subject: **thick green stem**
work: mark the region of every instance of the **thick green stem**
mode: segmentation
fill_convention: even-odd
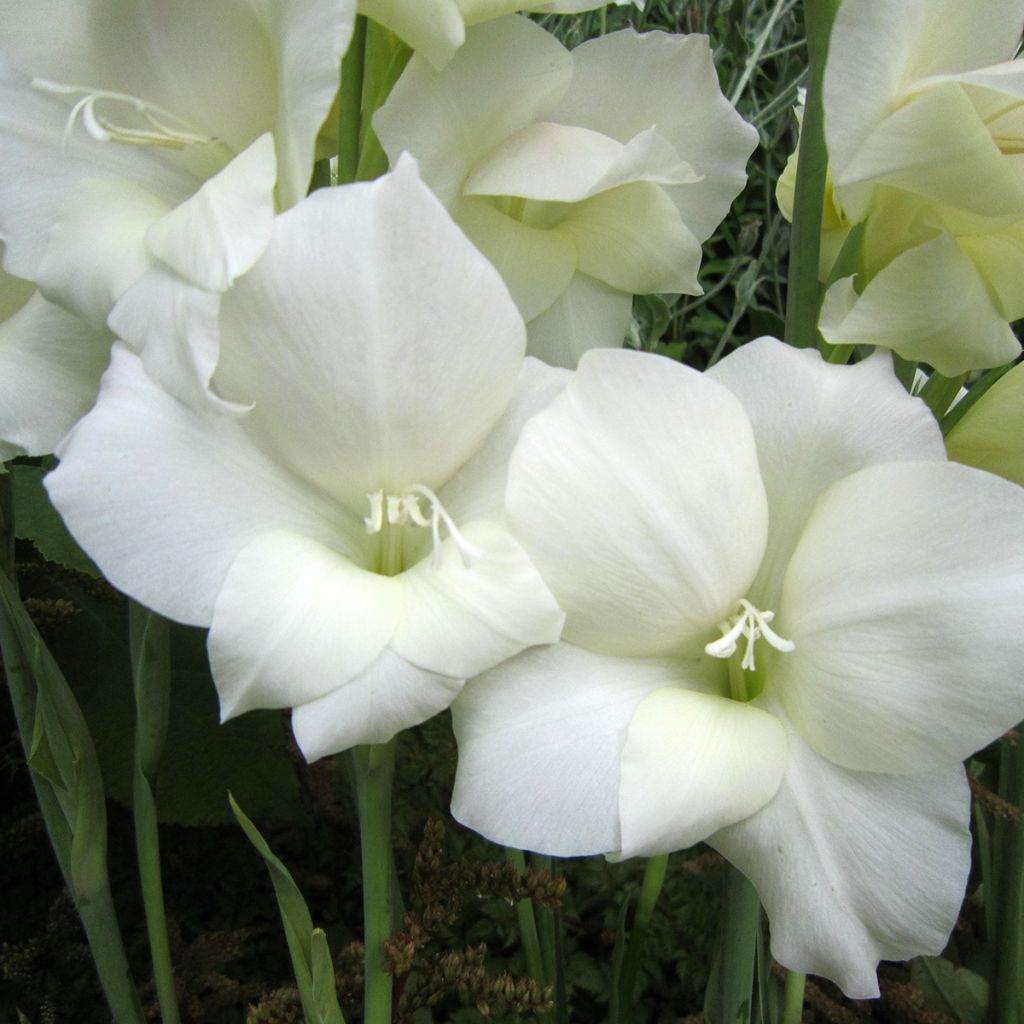
[[[637,979],[647,937],[647,932],[666,874],[669,856],[665,854],[648,860],[642,885],[636,908],[630,937],[614,991],[613,1024],[626,1024],[637,996]]]
[[[544,968],[534,909],[533,900],[525,899],[517,902],[516,910],[521,940],[529,974],[542,988],[547,982],[544,972]],[[521,850],[506,848],[507,859],[515,868],[518,874],[522,875],[526,871],[525,855]]]
[[[993,1024],[1024,1024],[1024,983],[1021,976],[1021,965],[1024,961],[1024,826],[1012,821],[997,820],[994,829],[995,875],[995,891],[986,893],[986,903],[991,902],[995,909],[995,935],[990,937],[990,945],[995,957],[991,989],[990,1020]],[[1019,808],[1024,809],[1024,750],[1020,744],[1007,741],[1002,744],[1000,763],[1000,796]]]
[[[161,873],[157,809],[154,793],[157,772],[165,744],[170,704],[170,634],[168,621],[131,601],[130,606],[130,637],[136,710],[135,756],[133,784],[133,804],[137,855],[154,979],[163,1024],[177,1024],[180,1018],[167,927]]]
[[[818,341],[817,325],[820,303],[820,291],[818,278],[822,217],[827,165],[822,88],[830,33],[838,0],[805,0],[804,10],[809,66],[807,96],[800,136],[789,259],[787,312],[785,330],[786,341],[798,347],[814,347]]]
[[[705,1001],[705,1016],[708,1024],[746,1024],[751,1019],[756,950],[760,924],[760,905],[756,890],[741,872],[729,866],[725,886],[725,898],[719,936],[718,947]]]
[[[784,1007],[782,1024],[801,1024],[802,1019],[806,976],[800,972],[787,972],[785,987]]]
[[[352,751],[361,839],[365,954],[364,1024],[391,1024],[393,976],[386,968],[384,943],[392,935],[394,906],[392,877],[391,808],[396,739],[386,744],[358,747]]]

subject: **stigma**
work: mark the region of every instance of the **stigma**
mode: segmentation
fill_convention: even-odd
[[[748,599],[741,599],[739,613],[720,623],[719,627],[723,635],[717,640],[706,645],[704,653],[717,658],[729,658],[735,653],[741,636],[747,640],[740,668],[749,671],[756,671],[755,642],[762,638],[775,649],[786,654],[795,650],[795,643],[778,635],[768,624],[774,619],[774,612],[758,610]]]

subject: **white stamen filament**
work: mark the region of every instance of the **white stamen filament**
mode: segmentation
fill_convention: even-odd
[[[188,145],[217,143],[218,139],[191,130],[180,118],[160,106],[127,94],[60,83],[36,77],[31,83],[32,87],[42,92],[63,96],[82,95],[72,107],[64,130],[63,149],[67,151],[75,124],[80,117],[86,133],[96,141],[183,148]],[[100,101],[127,104],[151,126],[152,131],[121,126],[102,116],[95,107]]]
[[[741,610],[739,614],[718,625],[724,634],[719,639],[706,645],[705,651],[708,655],[719,658],[729,658],[735,653],[740,636],[744,636],[747,642],[741,664],[743,670],[756,671],[754,652],[755,642],[762,637],[775,649],[785,653],[792,652],[795,648],[795,643],[780,636],[768,625],[774,618],[774,611],[761,611],[744,598],[739,601]]]
[[[410,487],[404,495],[387,495],[381,490],[367,495],[370,505],[370,514],[363,519],[366,529],[370,535],[382,532],[385,520],[391,526],[404,526],[410,524],[420,527],[430,527],[432,538],[431,568],[438,569],[442,563],[440,526],[443,522],[459,553],[465,568],[471,568],[473,558],[483,558],[483,552],[464,538],[434,492],[425,486],[417,484]],[[430,504],[429,518],[420,506],[421,497]]]

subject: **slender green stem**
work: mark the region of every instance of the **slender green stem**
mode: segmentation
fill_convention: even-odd
[[[824,128],[823,89],[824,69],[837,0],[805,0],[804,9],[809,67],[808,87],[799,146],[788,274],[788,294],[785,333],[787,341],[798,347],[814,347],[818,340],[817,324],[820,302],[820,291],[818,277],[821,228],[827,164]]]
[[[995,935],[989,939],[995,957],[991,989],[990,1020],[999,1024],[1024,1024],[1024,982],[1021,977],[1021,965],[1024,961],[1024,826],[1011,821],[996,820],[994,838],[996,866],[994,873],[996,884],[995,890],[986,894],[986,903],[991,901],[995,909]],[[1000,758],[1000,796],[1019,808],[1024,809],[1024,750],[1019,742],[1015,743],[1003,742]]]
[[[541,987],[546,984],[543,961],[532,899],[524,899],[517,902],[516,910],[521,940],[529,974]],[[526,869],[525,857],[523,851],[512,848],[506,848],[506,857],[514,867],[518,874],[522,875]]]
[[[373,180],[388,170],[389,161],[372,127],[372,114],[383,105],[410,58],[412,50],[389,30],[371,21],[367,29],[362,96],[359,153],[356,180]]]
[[[708,1024],[736,1024],[750,1020],[753,1003],[753,988],[757,942],[760,925],[760,906],[758,896],[753,886],[740,871],[730,866],[727,870],[724,904],[715,963],[712,971],[705,1003],[705,1016]]]
[[[352,752],[361,841],[363,888],[365,965],[364,1024],[391,1024],[393,976],[386,968],[384,944],[393,931],[393,887],[392,876],[391,809],[396,739],[385,744],[357,747]]]
[[[540,906],[537,910],[539,926],[538,930],[545,982],[549,984],[554,984],[557,972],[556,959],[555,926],[555,916],[552,908]],[[534,865],[540,870],[552,873],[553,864],[550,856],[534,854],[532,858]]]
[[[136,708],[135,754],[133,784],[133,803],[137,855],[154,979],[163,1024],[177,1024],[180,1018],[166,920],[161,872],[157,808],[154,793],[155,781],[166,738],[170,700],[170,634],[168,621],[131,601],[130,608],[130,640]]]
[[[626,1024],[637,996],[637,980],[649,926],[666,874],[669,856],[665,854],[648,860],[643,881],[634,916],[633,925],[617,983],[617,1014],[612,1024]]]
[[[361,14],[356,20],[353,37],[342,63],[339,103],[339,113],[338,184],[346,184],[356,180],[362,122],[361,112],[367,19]]]
[[[782,1024],[801,1024],[803,1013],[804,994],[806,981],[806,976],[802,973],[790,971],[787,975],[785,985],[784,1007]]]
[[[937,373],[933,373],[921,391],[920,396],[933,413],[937,421],[941,423],[964,383],[965,377],[947,378]]]

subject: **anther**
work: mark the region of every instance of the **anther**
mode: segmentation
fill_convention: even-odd
[[[746,637],[746,644],[741,664],[742,669],[755,672],[756,666],[754,652],[755,642],[762,637],[775,649],[785,653],[792,652],[795,648],[795,644],[777,634],[768,624],[774,619],[774,611],[760,611],[746,599],[741,599],[739,603],[741,612],[730,619],[719,624],[723,634],[719,639],[706,645],[705,651],[708,655],[719,658],[729,658],[735,653],[741,636]]]

